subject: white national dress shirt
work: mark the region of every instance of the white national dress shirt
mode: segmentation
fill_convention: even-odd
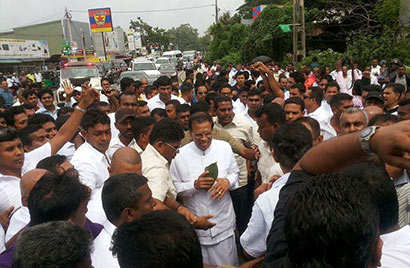
[[[91,221],[95,223],[102,224],[107,220],[104,209],[103,210],[102,199],[102,191],[103,187],[100,187],[91,197],[91,198],[87,205],[88,210],[86,214],[86,217]]]
[[[173,180],[171,178],[169,170],[169,164],[167,160],[149,143],[141,155],[142,165],[142,173],[148,180],[148,185],[152,193],[152,197],[163,202],[167,196],[175,201],[177,193]]]
[[[148,104],[149,110],[150,112],[156,108],[160,108],[165,109],[165,103],[159,98],[160,94],[157,94],[157,95],[148,100]],[[178,100],[181,104],[185,103],[185,100],[172,94],[171,95],[171,100],[175,100],[174,99]]]
[[[324,141],[337,137],[337,133],[335,129],[332,126],[330,122],[332,116],[329,117],[319,122],[321,131],[322,136],[323,134],[324,140]]]
[[[84,142],[76,151],[73,157],[71,162],[77,171],[79,172],[80,180],[84,185],[89,186],[92,190],[93,195],[97,189],[102,187],[104,182],[109,176],[108,168],[110,165],[107,156],[94,148],[88,142]]]
[[[406,268],[410,267],[410,226],[408,225],[392,233],[385,234],[380,236],[383,242],[381,264],[381,268]]]
[[[245,146],[249,148],[254,144],[252,127],[246,122],[242,119],[235,115],[234,115],[233,119],[231,123],[223,126],[218,122],[218,119],[214,120],[215,127],[227,131],[233,137],[243,144]],[[240,171],[238,187],[239,188],[248,184],[248,176],[247,172],[246,159],[241,156],[237,154],[234,154],[236,160]]]
[[[75,147],[74,143],[70,142],[66,142],[63,147],[55,154],[59,155],[63,155],[66,156],[68,161],[72,161],[71,160],[75,152]]]
[[[109,158],[111,161],[113,155],[118,149],[126,147],[121,141],[119,138],[119,134],[118,136],[112,137],[109,147],[106,152],[106,154]],[[129,145],[128,143],[128,147],[134,148],[136,143],[135,139],[132,139],[130,143]]]
[[[328,117],[332,116],[333,114],[330,104],[328,103],[326,99],[324,99],[321,104],[321,108],[322,106],[325,111]]]
[[[14,209],[18,209],[21,205],[20,179],[20,178],[14,176],[8,175],[4,175],[0,174],[0,212],[6,210],[12,206],[14,206]]]
[[[112,255],[112,251],[110,250],[111,246],[111,242],[112,236],[116,228],[112,223],[107,220],[103,224],[103,228],[99,235],[95,238],[93,244],[94,250],[91,255],[92,265],[96,268],[120,268],[117,258]]]
[[[204,172],[205,168],[215,162],[217,162],[218,168],[218,177],[228,179],[230,183],[229,190],[235,190],[238,184],[239,170],[230,145],[226,142],[213,139],[209,149],[202,151],[192,142],[182,147],[177,155],[171,163],[171,176],[174,181],[178,193],[183,199],[183,204],[193,212],[196,216],[203,216],[213,214],[212,222],[217,224],[208,230],[196,230],[201,245],[214,245],[232,236],[234,232],[235,224],[235,215],[230,194],[228,190],[221,200],[215,200],[210,197],[210,193],[204,190],[196,190],[194,186],[194,181]]]
[[[274,217],[274,212],[279,199],[279,195],[280,191],[287,181],[289,177],[290,173],[286,173],[273,183],[272,188],[260,195],[256,200],[253,207],[252,214],[246,230],[240,237],[240,242],[245,251],[254,258],[257,258],[265,254],[266,250],[266,242]]]
[[[30,216],[28,208],[22,205],[19,209],[14,212],[10,220],[9,226],[6,233],[5,240],[7,242],[30,222]]]
[[[29,171],[35,169],[38,163],[39,162],[45,158],[51,156],[51,146],[50,142],[48,142],[43,145],[31,151],[24,154],[24,163],[22,169],[22,176]]]
[[[261,175],[261,179],[262,183],[267,183],[270,181],[271,177],[275,175],[282,176],[283,172],[281,168],[280,167],[279,163],[276,162],[273,157],[272,152],[267,142],[266,142],[262,140],[260,144],[258,145],[260,153],[261,154],[257,164],[258,171],[259,171]]]
[[[318,123],[328,118],[328,114],[326,110],[321,106],[319,106],[316,110],[309,114],[307,114],[307,117],[310,117],[318,121]]]
[[[241,102],[239,98],[235,101],[232,101],[233,108],[233,112],[236,114],[238,114],[244,112],[246,110],[246,106]]]
[[[111,136],[112,137],[118,137],[119,133],[120,134],[119,130],[115,127],[115,113],[109,113],[108,116],[110,119]]]

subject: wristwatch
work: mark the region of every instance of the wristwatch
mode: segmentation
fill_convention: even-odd
[[[370,145],[370,141],[371,139],[379,128],[381,127],[377,126],[369,126],[371,127],[367,127],[360,132],[359,139],[360,144],[364,152],[365,152],[369,155],[375,155],[375,153],[371,150]]]

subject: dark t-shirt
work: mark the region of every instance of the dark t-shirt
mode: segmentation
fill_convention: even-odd
[[[288,251],[287,243],[284,231],[285,217],[286,206],[291,195],[295,193],[300,186],[301,186],[303,182],[312,177],[313,176],[309,174],[300,170],[292,171],[285,186],[281,189],[278,202],[276,208],[274,212],[274,220],[267,239],[267,250],[265,256],[264,262],[262,264],[262,268],[279,268],[290,267],[289,262],[286,256]]]

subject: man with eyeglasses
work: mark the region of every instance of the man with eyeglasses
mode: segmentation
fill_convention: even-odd
[[[190,133],[193,141],[180,149],[180,152],[171,163],[171,176],[174,181],[177,193],[183,200],[183,204],[185,205],[197,215],[204,215],[211,213],[213,216],[209,225],[205,230],[197,230],[198,236],[201,246],[204,263],[212,265],[219,265],[223,264],[234,265],[238,265],[238,258],[234,232],[235,226],[235,215],[231,197],[229,191],[237,189],[239,176],[239,169],[231,148],[227,142],[216,140],[212,138],[213,120],[208,114],[201,112],[197,112],[190,117],[189,122]],[[214,179],[205,168],[216,162],[218,172]]]
[[[310,87],[303,95],[303,96],[305,104],[305,108],[307,112],[307,116],[315,119],[319,122],[327,118],[328,114],[327,113],[321,105],[322,104],[323,96],[323,90],[318,87]]]
[[[155,202],[155,210],[170,209],[174,210],[185,217],[191,224],[195,224],[197,221],[197,217],[187,208],[176,201],[177,194],[175,186],[171,178],[169,170],[169,165],[178,152],[181,145],[181,141],[184,136],[183,128],[175,121],[167,118],[156,123],[149,137],[150,142],[141,155],[142,165],[142,173],[148,180],[148,186],[152,192],[152,196]]]

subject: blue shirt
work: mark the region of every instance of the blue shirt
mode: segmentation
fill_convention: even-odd
[[[2,88],[0,88],[0,96],[2,96],[4,98],[6,106],[9,107],[13,105],[13,94],[11,90],[6,91]]]
[[[57,113],[60,108],[57,106],[55,106],[55,108],[54,112],[52,112],[43,107],[44,108],[42,108],[37,111],[36,112],[36,113],[47,114],[54,118],[55,121],[57,118]]]

